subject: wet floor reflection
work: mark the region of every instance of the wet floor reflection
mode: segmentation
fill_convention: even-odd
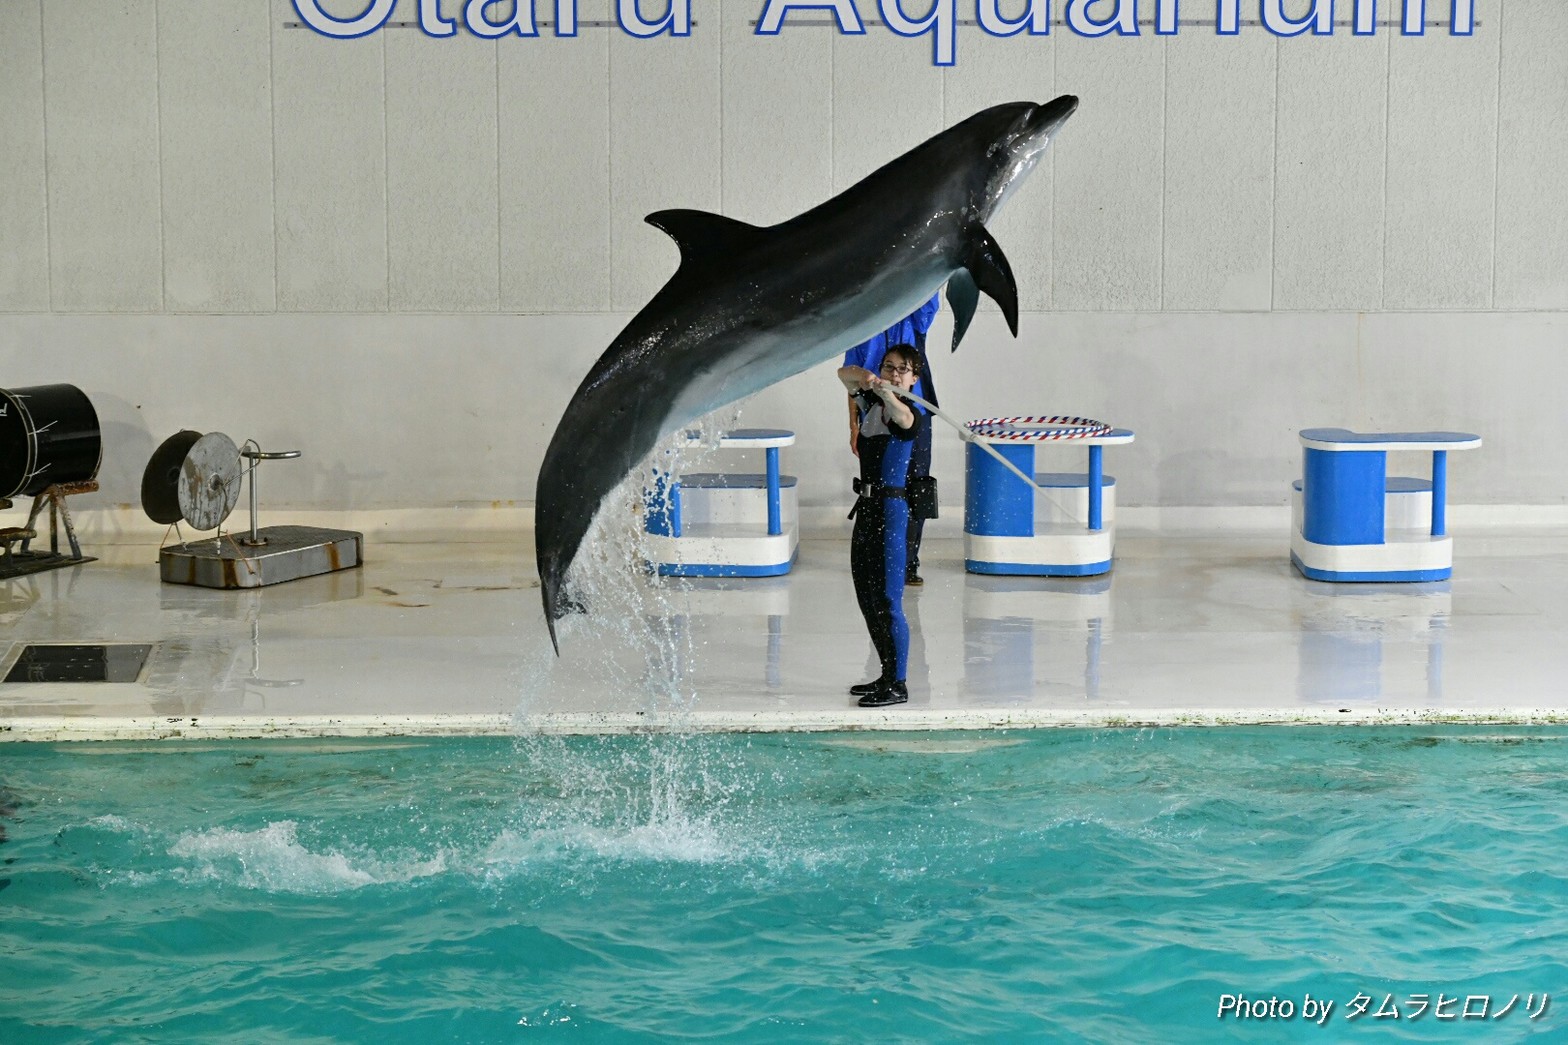
[[[790,611],[790,580],[789,576],[753,578],[667,578],[660,580],[660,612],[647,616],[647,625],[663,638],[659,641],[672,661],[666,668],[672,679],[689,678],[690,659],[698,644],[711,639],[724,644],[725,662],[745,665],[760,664],[760,683],[771,693],[783,687],[782,661],[786,618]]]
[[[1443,702],[1443,648],[1451,617],[1450,581],[1415,584],[1309,584],[1301,598],[1297,693],[1302,703],[1357,705],[1393,700],[1415,700],[1436,707]]]
[[[1037,695],[1065,696],[1099,700],[1101,679],[1101,648],[1111,622],[1111,575],[1083,578],[1008,577],[967,574],[964,585],[964,661],[963,688],[966,698],[1025,704]]]
[[[0,628],[13,629],[42,600],[52,604],[69,606],[78,598],[78,587],[88,564],[14,577],[0,581]],[[0,630],[0,665],[8,658],[2,640],[11,636]],[[83,605],[84,611],[93,607]]]
[[[39,582],[37,574],[24,577],[0,581],[0,626],[8,629],[17,624],[26,613],[39,600]]]
[[[159,610],[183,618],[185,623],[155,646],[145,678],[155,713],[175,716],[266,713],[270,691],[300,687],[307,680],[290,676],[290,671],[264,671],[265,622],[271,617],[282,620],[291,612],[327,604],[360,599],[364,594],[363,572],[351,569],[308,579],[308,583],[279,585],[256,589],[223,590],[160,582],[157,589]],[[210,687],[192,686],[191,679],[211,679]]]

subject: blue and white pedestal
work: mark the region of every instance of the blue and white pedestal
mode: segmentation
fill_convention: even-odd
[[[1455,432],[1359,433],[1337,428],[1302,429],[1303,478],[1294,483],[1291,558],[1297,569],[1309,579],[1337,582],[1423,582],[1449,579],[1452,571],[1452,540],[1446,533],[1447,451],[1480,447],[1480,436]],[[1387,475],[1387,451],[1429,451],[1432,455],[1431,479]]]
[[[788,573],[798,550],[799,522],[796,477],[780,474],[779,449],[796,441],[792,431],[765,429],[738,429],[721,436],[719,450],[764,449],[765,473],[690,473],[673,482],[660,475],[647,495],[646,531],[651,564],[660,575],[694,577],[775,576]]]
[[[1039,488],[1031,487],[974,442],[967,444],[964,531],[966,570],[979,574],[1053,576],[1094,576],[1110,571],[1114,548],[1115,478],[1103,474],[1102,447],[1133,442],[1133,431],[1114,428],[1104,435],[1066,440],[1021,442],[976,435],[974,440],[988,442],[1024,473],[1034,476]],[[1087,472],[1034,472],[1036,447],[1088,447]]]

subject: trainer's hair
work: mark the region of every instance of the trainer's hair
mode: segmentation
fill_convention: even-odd
[[[884,354],[884,360],[889,356],[897,355],[908,365],[912,368],[912,372],[918,376],[922,370],[920,357],[917,349],[912,345],[905,343],[897,343],[888,347]]]

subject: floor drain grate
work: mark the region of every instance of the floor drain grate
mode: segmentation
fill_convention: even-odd
[[[152,644],[35,644],[26,646],[4,680],[8,683],[65,682],[96,682],[129,683],[137,680],[152,648]]]

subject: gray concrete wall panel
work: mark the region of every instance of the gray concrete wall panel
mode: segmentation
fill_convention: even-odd
[[[576,38],[557,39],[550,35],[499,46],[500,249],[502,310],[510,312],[596,312],[611,309],[611,172],[609,47],[612,30],[583,28]]]
[[[1151,310],[1160,308],[1166,42],[1157,36],[1086,38],[1058,29],[1056,48],[1056,81],[1063,92],[1077,94],[1085,101],[1054,148],[1056,184],[1053,236],[1055,257],[1055,308],[1077,310]]]
[[[52,308],[71,311],[152,312],[163,308],[162,230],[159,176],[156,3],[152,0],[130,0],[114,5],[46,4],[43,9],[44,75]]]
[[[273,194],[271,20],[266,6],[233,4],[216,18],[211,0],[158,0],[158,84],[163,210],[165,308],[170,311],[267,312],[276,308]]]
[[[1519,309],[1568,309],[1568,193],[1563,190],[1568,163],[1568,5],[1553,0],[1512,0],[1498,15],[1501,41],[1497,167],[1496,307]]]
[[[306,28],[286,28],[284,23],[299,21],[288,0],[273,0],[277,242],[279,308],[288,311],[385,311],[388,307],[387,187],[384,32],[353,40],[328,39]]]
[[[498,171],[498,46],[529,46],[536,42],[508,36],[499,43],[464,35],[434,43],[417,30],[387,32],[387,212],[390,302],[392,311],[498,311],[500,304],[500,273]]]
[[[1537,347],[1564,343],[1568,322],[1561,313],[1169,313],[1025,312],[1016,343],[999,323],[977,322],[959,354],[940,360],[944,408],[961,418],[1067,412],[1135,429],[1138,441],[1106,458],[1123,506],[1283,506],[1301,467],[1300,428],[1331,425],[1373,431],[1443,428],[1479,432],[1485,447],[1450,461],[1453,504],[1564,506],[1568,451],[1539,433],[1559,415],[1555,392],[1568,382],[1568,354]],[[157,443],[179,429],[217,430],[273,448],[303,449],[302,460],[276,465],[263,481],[268,507],[348,510],[487,505],[531,500],[539,460],[580,379],[628,317],[624,314],[571,315],[276,315],[267,316],[18,314],[0,316],[0,370],[13,386],[70,380],[92,396],[104,430],[103,502],[137,504],[141,472]],[[841,393],[829,360],[756,396],[740,413],[743,424],[792,428],[799,440],[784,453],[803,505],[845,505],[854,459],[848,454]],[[237,359],[260,346],[268,353],[262,394],[214,399],[215,360]],[[963,444],[949,428],[938,426],[934,469],[955,502],[962,496]],[[1061,470],[1082,466],[1082,448],[1050,448]],[[949,334],[945,315],[934,336]]]
[[[1383,308],[1388,56],[1387,37],[1293,37],[1279,43],[1273,307],[1280,310]]]
[[[1228,38],[1200,31],[1167,45],[1162,268],[1163,308],[1175,310],[1259,311],[1272,307],[1276,84],[1278,45],[1272,35],[1257,33]]]
[[[1113,463],[1125,506],[1283,506],[1301,461],[1295,431],[1310,426],[1472,429],[1487,439],[1483,452],[1453,460],[1455,504],[1564,506],[1568,450],[1539,435],[1560,413],[1550,393],[1567,379],[1568,197],[1557,188],[1568,159],[1568,9],[1552,0],[1483,5],[1475,38],[1349,34],[1278,39],[1252,24],[1230,39],[1185,23],[1177,36],[1082,38],[1058,23],[1049,37],[991,38],[962,26],[956,68],[934,69],[930,38],[902,39],[873,23],[864,39],[795,24],[773,39],[751,33],[761,5],[697,3],[692,38],[635,40],[619,29],[607,0],[581,4],[578,36],[554,38],[552,3],[538,5],[539,38],[429,38],[415,25],[388,26],[352,42],[304,30],[291,2],[17,0],[0,5],[0,385],[72,381],[92,394],[105,423],[105,499],[129,504],[151,448],[183,426],[307,452],[265,479],[269,503],[286,507],[385,510],[525,502],[550,433],[590,364],[676,268],[676,246],[642,220],[652,210],[689,206],[769,225],[815,205],[939,130],[993,102],[1077,93],[1084,105],[992,229],[1013,262],[1023,307],[1015,342],[988,300],[960,355],[939,360],[944,404],[961,416],[1049,412],[1099,416],[1139,432]],[[785,460],[807,506],[839,505],[853,462],[844,448],[843,401],[828,361],[757,396],[741,420],[799,432]],[[212,404],[227,361],[253,358],[247,395]],[[937,473],[959,484],[963,444],[939,431]],[[365,10],[364,0],[330,0],[339,16]],[[418,20],[416,0],[400,0],[395,19]],[[931,337],[948,340],[952,318],[944,308]]]
[[[0,6],[0,95],[7,103],[0,106],[0,166],[0,232],[5,244],[0,251],[0,311],[46,311],[50,308],[43,77],[42,9],[34,3],[8,3]]]
[[[1395,38],[1390,45],[1387,210],[1384,307],[1391,309],[1469,309],[1490,307],[1495,232],[1498,36],[1494,33],[1473,39],[1433,33],[1429,38]]]

